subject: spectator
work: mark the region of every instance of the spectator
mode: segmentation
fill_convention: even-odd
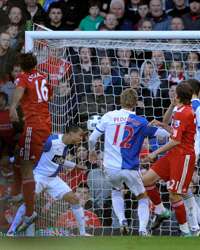
[[[95,114],[102,115],[106,112],[110,111],[114,109],[114,99],[113,95],[104,95],[104,87],[102,79],[100,76],[97,76],[93,78],[92,85],[91,93],[86,95],[82,95],[79,102],[79,111],[81,121],[87,121],[90,116]]]
[[[132,69],[130,72],[130,87],[136,90],[136,91],[138,95],[138,100],[136,110],[136,114],[139,115],[144,115],[144,104],[143,99],[141,95],[141,84],[139,71],[136,69]]]
[[[164,13],[162,4],[161,0],[150,0],[149,6],[150,10],[151,17],[153,22],[154,22],[153,29],[154,30],[169,30],[170,26],[171,17],[170,17],[165,13]]]
[[[184,71],[183,64],[181,61],[177,61],[175,60],[170,63],[169,69],[169,73],[168,77],[169,85],[173,83],[179,84],[179,83],[185,79],[184,75]]]
[[[26,8],[25,17],[26,15],[26,20],[30,20],[32,23],[36,23],[43,22],[45,23],[46,19],[46,14],[44,10],[40,4],[39,4],[37,0],[25,0]]]
[[[20,51],[24,43],[22,35],[20,31],[20,27],[18,25],[12,24],[8,24],[5,28],[5,32],[7,32],[10,36],[10,48],[14,49],[18,51]]]
[[[9,79],[9,75],[12,69],[16,54],[15,51],[10,48],[10,41],[11,39],[9,34],[4,32],[3,32],[1,33],[0,34],[0,81],[1,83],[5,83]]]
[[[108,57],[101,57],[100,60],[100,69],[101,75],[103,82],[104,86],[104,90],[105,94],[114,94],[118,95],[121,93],[121,89],[122,83],[121,85],[121,80],[116,70],[116,69],[111,66],[111,59]]]
[[[184,15],[183,18],[183,19],[185,30],[200,30],[200,4],[199,0],[190,0],[189,3],[190,12]]]
[[[98,160],[96,166],[97,167],[92,169],[88,172],[87,181],[87,186],[88,184],[90,194],[94,203],[94,208],[97,215],[98,213],[98,215],[100,219],[101,217],[103,226],[110,226],[112,222],[111,192],[112,188],[111,185],[105,177],[102,167],[102,162],[101,158],[102,156],[100,152],[98,155]]]
[[[117,48],[117,61],[116,68],[119,72],[120,77],[122,78],[122,82],[123,86],[127,86],[127,82],[126,81],[127,77],[126,77],[129,72],[130,69],[135,67],[135,64],[132,57],[133,57],[132,51],[129,49],[128,48],[126,49],[119,48],[118,50]]]
[[[126,4],[125,11],[125,17],[131,21],[135,26],[140,19],[140,17],[138,9],[140,1],[141,0],[128,0]]]
[[[195,52],[189,52],[186,59],[186,65],[185,76],[186,80],[191,79],[193,79],[200,80],[200,57],[199,53]]]
[[[184,14],[189,13],[189,8],[187,5],[186,7],[185,0],[173,0],[174,5],[173,9],[171,9],[168,11],[167,12],[168,15],[174,17],[182,17]]]
[[[170,26],[171,30],[177,31],[180,30],[184,30],[184,26],[183,19],[180,17],[174,17],[171,19],[171,23]]]
[[[86,184],[80,183],[80,184],[77,188],[76,192],[76,196],[80,199],[80,204],[84,209],[85,221],[86,227],[94,229],[94,228],[98,228],[102,226],[100,219],[96,214],[95,214],[92,200],[90,199],[90,195],[88,186]],[[77,228],[77,223],[73,214],[71,211],[72,210],[67,210],[67,211],[60,215],[58,218],[56,223],[58,227]]]
[[[132,21],[131,21],[125,17],[125,4],[123,0],[112,0],[110,4],[110,13],[114,13],[118,20],[118,25],[116,29],[117,30],[133,30],[133,25]]]
[[[153,28],[153,24],[151,20],[149,19],[144,18],[146,19],[141,19],[138,23],[138,30],[145,31],[151,31]]]
[[[104,18],[101,16],[100,15],[100,2],[97,1],[99,0],[90,0],[89,5],[89,15],[85,17],[85,18],[81,20],[79,27],[80,30],[85,31],[97,31],[99,27],[99,25],[103,22]]]
[[[117,24],[118,26],[118,21],[115,15],[111,13],[107,13],[109,14],[106,14],[104,22],[99,26],[99,30],[108,30],[106,31],[112,30],[116,30]]]
[[[151,58],[156,68],[156,70],[161,80],[166,80],[167,78],[167,73],[166,60],[165,55],[163,51],[152,51],[152,58]]]
[[[11,6],[8,12],[8,14],[9,20],[11,24],[18,25],[20,28],[21,33],[23,31],[24,31],[25,18],[24,18],[22,10],[19,6]]]
[[[15,62],[12,68],[11,72],[9,76],[9,80],[5,83],[0,85],[0,91],[2,91],[8,95],[8,103],[10,106],[12,96],[13,94],[14,88],[15,90],[15,86],[14,82],[17,76],[21,71],[21,68],[18,62]]]
[[[87,15],[88,11],[88,5],[87,0],[82,1],[78,0],[60,0],[59,2],[61,3],[64,14],[64,21],[67,30],[73,30],[77,28],[80,23],[81,20]],[[78,12],[78,16],[77,14]]]
[[[100,71],[99,72],[99,68],[97,65],[96,58],[94,52],[95,51],[90,48],[82,47],[79,50],[79,61],[74,62],[73,64],[73,68],[72,72],[76,90],[75,90],[77,94],[90,93],[91,91],[92,76],[99,75]]]
[[[140,19],[144,19],[149,16],[149,8],[147,0],[140,0],[140,1],[138,5],[138,14],[139,12]]]
[[[67,28],[65,24],[63,22],[63,11],[60,3],[58,2],[53,2],[49,7],[47,15],[48,15],[46,23],[46,27],[52,30],[66,30]]]
[[[166,81],[161,82],[161,81],[157,72],[154,64],[152,60],[147,60],[142,64],[141,69],[141,73],[140,73],[142,81],[141,82],[141,95],[144,103],[145,109],[144,107],[145,116],[149,119],[147,120],[157,119],[161,120],[164,113],[164,108],[168,107],[169,102],[168,97],[168,85]]]

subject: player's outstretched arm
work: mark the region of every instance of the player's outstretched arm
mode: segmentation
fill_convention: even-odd
[[[14,91],[12,99],[10,108],[10,112],[9,115],[12,122],[19,122],[19,119],[17,111],[17,107],[24,93],[25,89],[22,87],[17,87]]]
[[[95,147],[98,139],[102,134],[102,133],[95,129],[89,137],[88,145],[89,151],[89,161],[93,164],[97,162],[97,155],[95,151]]]
[[[155,161],[155,160],[158,156],[159,155],[168,151],[176,146],[180,144],[180,141],[177,141],[173,139],[171,140],[169,141],[171,142],[169,142],[156,150],[150,154],[142,160],[142,163],[151,162]]]

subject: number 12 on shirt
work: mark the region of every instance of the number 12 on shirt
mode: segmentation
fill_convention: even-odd
[[[131,148],[132,145],[130,144],[132,137],[133,139],[134,132],[134,128],[130,126],[126,125],[125,127],[120,125],[116,125],[116,127],[113,141],[113,145],[114,145],[118,146],[118,144],[120,148]],[[120,142],[118,142],[119,136],[120,132],[121,133],[120,129],[121,129],[125,130],[123,132],[123,140]]]

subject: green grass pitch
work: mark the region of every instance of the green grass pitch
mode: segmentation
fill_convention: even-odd
[[[16,239],[12,238],[0,238],[0,250],[196,250],[200,249],[200,237],[190,237],[186,238],[180,237],[147,237],[145,238],[133,236],[124,237],[124,236],[119,237],[117,236],[109,237],[103,236],[105,237],[90,237],[82,238],[84,237],[61,238],[20,238]]]

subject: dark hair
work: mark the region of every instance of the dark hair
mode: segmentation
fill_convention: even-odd
[[[2,98],[5,100],[6,106],[8,103],[8,95],[4,92],[0,92],[0,97],[4,97]]]
[[[193,94],[199,95],[200,89],[200,82],[198,80],[194,79],[190,79],[186,81],[188,82],[188,83],[191,87],[193,91]]]
[[[60,3],[61,2],[52,2],[49,7],[47,13],[49,14],[52,9],[60,9],[63,15],[63,12],[62,7]]]
[[[71,126],[66,126],[65,129],[65,133],[67,133],[67,134],[71,132],[78,132],[78,131],[83,129],[79,126],[77,125],[69,125]]]
[[[139,1],[138,6],[145,5],[149,6],[148,1],[146,0],[140,0],[140,3]]]
[[[34,53],[25,53],[21,54],[19,59],[21,68],[23,71],[28,72],[35,68],[37,64],[37,59],[35,55],[32,54]]]
[[[89,0],[88,7],[89,5],[89,9],[90,8],[94,6],[97,6],[100,10],[101,6],[101,2],[98,0]]]
[[[191,102],[192,97],[193,93],[192,87],[189,85],[187,81],[182,81],[176,88],[176,93],[178,98],[180,102],[180,103],[185,104],[190,104]]]

